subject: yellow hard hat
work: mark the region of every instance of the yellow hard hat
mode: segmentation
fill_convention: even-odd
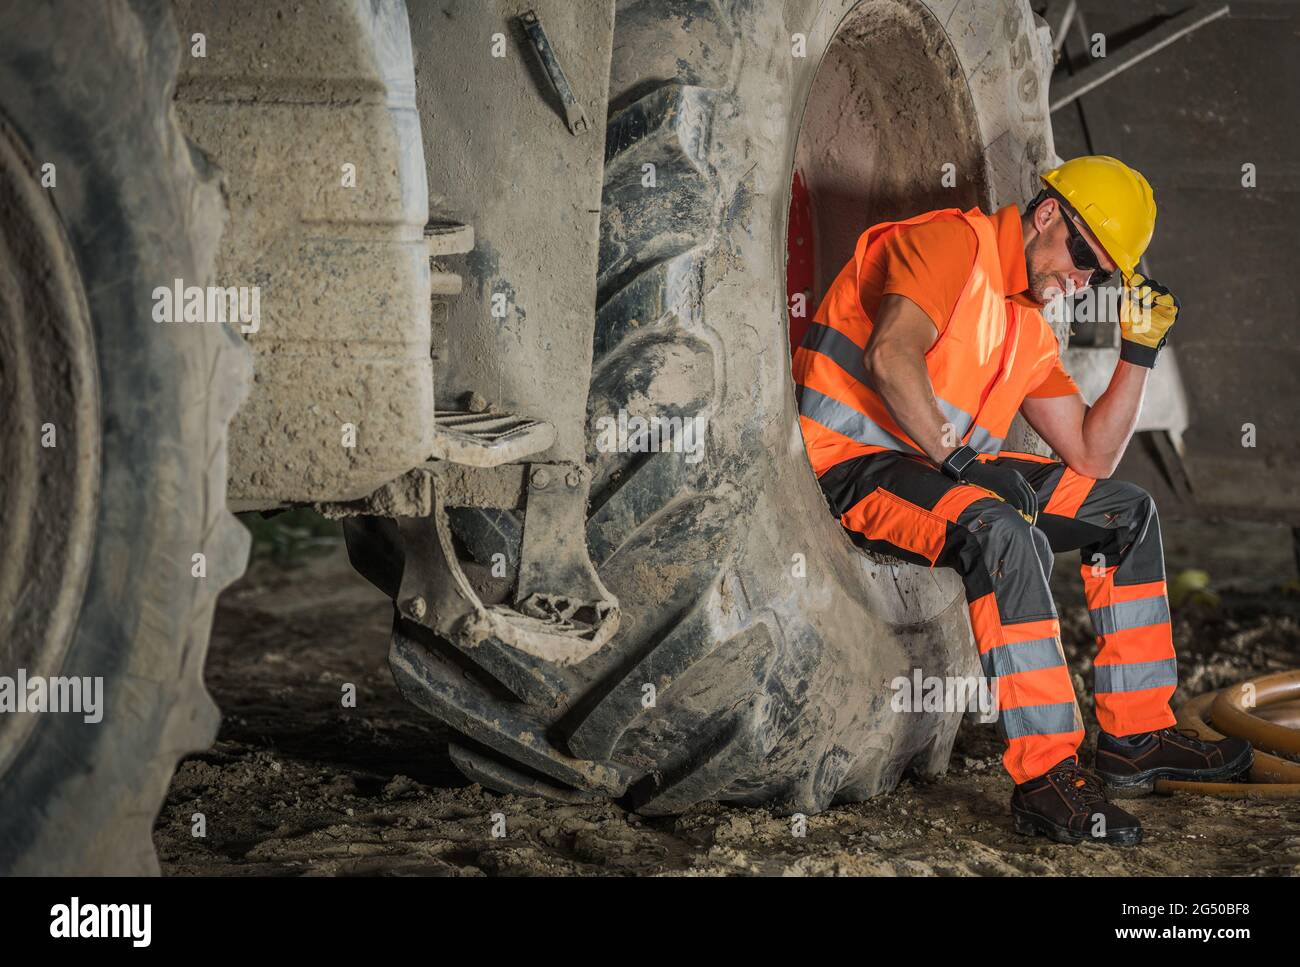
[[[1104,155],[1090,155],[1074,158],[1044,173],[1041,178],[1079,214],[1125,277],[1131,275],[1153,236],[1156,214],[1156,206],[1151,186],[1141,173],[1112,157]]]

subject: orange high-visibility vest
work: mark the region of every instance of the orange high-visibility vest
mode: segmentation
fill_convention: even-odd
[[[857,456],[889,449],[923,454],[892,418],[880,397],[869,387],[863,356],[873,325],[861,304],[858,283],[864,263],[880,257],[882,240],[902,228],[941,218],[962,218],[977,234],[977,252],[967,280],[949,321],[924,357],[939,407],[955,428],[955,438],[982,453],[996,456],[1022,401],[1052,370],[1059,351],[1057,337],[1038,310],[1013,302],[1005,292],[995,228],[990,218],[976,207],[964,212],[954,208],[928,212],[906,220],[876,224],[860,235],[853,258],[838,275],[818,309],[793,360],[801,427],[810,460],[818,476],[832,465]]]

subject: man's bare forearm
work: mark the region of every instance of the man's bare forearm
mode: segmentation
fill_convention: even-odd
[[[1108,387],[1086,413],[1083,420],[1082,435],[1088,462],[1091,466],[1106,470],[1105,477],[1113,472],[1124,453],[1136,427],[1150,369],[1120,360],[1117,365]]]
[[[894,353],[879,352],[868,355],[867,363],[873,386],[896,422],[937,466],[955,449],[952,439],[951,429],[937,403],[930,377],[922,356],[907,352]]]

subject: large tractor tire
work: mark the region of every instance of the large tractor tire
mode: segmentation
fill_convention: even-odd
[[[216,175],[182,137],[171,106],[181,47],[168,7],[162,0],[30,3],[0,2],[0,411],[0,527],[6,544],[0,570],[0,676],[75,677],[102,688],[97,711],[0,714],[0,873],[157,873],[151,830],[179,756],[211,745],[220,717],[203,684],[203,663],[218,590],[243,572],[248,534],[225,509],[227,426],[252,374],[241,339],[222,324],[154,322],[154,287],[209,283],[224,209]]]
[[[420,701],[431,680],[404,682],[408,694],[464,733],[451,755],[467,776],[497,790],[555,796],[621,795],[643,814],[673,813],[710,798],[809,813],[890,790],[909,767],[927,777],[946,769],[961,710],[895,712],[890,706],[896,677],[977,674],[963,592],[956,574],[871,558],[855,548],[829,512],[803,451],[790,368],[785,261],[792,172],[799,162],[812,192],[823,287],[850,255],[857,235],[873,222],[939,207],[1001,206],[1032,196],[1035,173],[1052,158],[1045,89],[1048,58],[1025,0],[930,3],[884,0],[777,3],[742,0],[624,0],[616,9],[588,434],[593,479],[586,540],[602,581],[619,599],[623,621],[612,642],[577,664],[561,667],[526,659],[532,673],[512,682],[493,678],[481,652],[442,657],[436,701]],[[600,420],[632,417],[704,418],[703,458],[683,452],[603,452]],[[457,511],[452,522],[461,547],[484,566],[498,553],[517,560],[517,516]],[[398,637],[417,633],[398,615]]]

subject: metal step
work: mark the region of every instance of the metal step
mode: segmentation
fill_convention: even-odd
[[[555,427],[548,422],[491,410],[476,412],[467,410],[439,410],[435,412],[435,433],[431,458],[476,467],[493,467],[517,461],[550,448],[556,439]]]
[[[475,240],[473,227],[456,221],[441,219],[433,219],[427,223],[423,231],[428,253],[431,258],[446,255],[467,253],[473,249]]]

